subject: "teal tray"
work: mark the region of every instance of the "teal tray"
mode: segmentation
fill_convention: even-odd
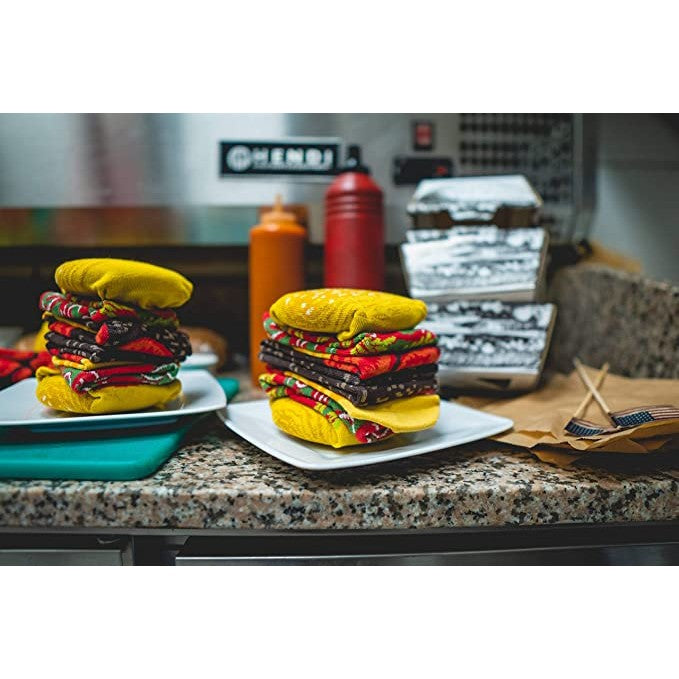
[[[229,401],[234,398],[239,391],[239,384],[238,380],[234,378],[224,377],[217,377],[217,380],[225,393]]]
[[[108,481],[136,480],[147,476],[159,468],[178,448],[186,433],[199,418],[184,418],[181,426],[140,428],[116,431],[113,436],[108,432],[70,432],[31,434],[13,431],[0,432],[0,478],[13,479],[101,480]]]

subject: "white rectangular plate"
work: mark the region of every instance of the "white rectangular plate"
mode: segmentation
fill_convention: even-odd
[[[226,405],[225,393],[214,377],[204,370],[194,370],[181,373],[182,394],[161,409],[151,409],[135,412],[100,415],[79,415],[60,412],[43,406],[37,399],[35,394],[37,382],[35,378],[27,379],[0,391],[0,427],[27,427],[34,431],[57,430],[61,431],[72,430],[108,429],[167,424],[181,416],[193,415],[223,409]]]
[[[226,426],[257,447],[275,457],[296,467],[311,470],[325,470],[346,468],[379,463],[422,454],[467,443],[501,433],[513,426],[513,422],[506,418],[486,413],[448,401],[442,401],[439,420],[434,427],[420,432],[396,435],[382,443],[346,448],[341,453],[331,447],[316,444],[291,437],[277,428],[272,421],[268,400],[260,400],[229,405],[224,420]]]
[[[212,352],[207,352],[203,353],[195,353],[187,357],[181,365],[180,368],[181,372],[180,377],[188,370],[197,370],[201,369],[206,370],[214,374],[216,371],[219,360],[218,356]]]

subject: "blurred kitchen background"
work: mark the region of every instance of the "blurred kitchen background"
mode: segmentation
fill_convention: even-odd
[[[4,301],[3,324],[32,331],[38,325],[37,299],[40,292],[50,287],[54,267],[64,259],[80,256],[137,257],[179,269],[197,283],[195,296],[182,315],[186,323],[210,327],[226,336],[233,351],[244,352],[247,346],[247,246],[249,229],[259,221],[260,209],[271,205],[277,192],[308,229],[307,281],[310,286],[322,283],[323,195],[349,144],[360,144],[365,162],[384,191],[387,238],[387,288],[405,292],[397,248],[411,222],[405,209],[419,178],[488,174],[525,174],[545,201],[541,223],[550,230],[553,261],[572,261],[583,253],[583,244],[595,241],[629,258],[625,265],[657,279],[679,282],[676,260],[679,249],[679,114],[420,114],[0,114],[0,292]],[[277,143],[302,140],[310,147],[316,144],[332,151],[331,166],[326,173],[253,174],[247,142],[266,141]]]

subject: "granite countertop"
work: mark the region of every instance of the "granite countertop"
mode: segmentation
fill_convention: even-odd
[[[58,528],[277,529],[397,529],[583,523],[666,521],[679,519],[679,471],[627,472],[558,468],[541,462],[527,452],[487,441],[380,465],[330,472],[312,472],[296,469],[267,455],[226,429],[212,414],[195,429],[183,447],[155,474],[143,480],[126,482],[66,481],[0,481],[0,527]]]
[[[580,523],[675,521],[679,519],[679,462],[668,460],[668,469],[626,471],[589,468],[561,469],[540,461],[526,451],[487,441],[379,465],[332,472],[309,472],[292,467],[269,456],[225,429],[215,416],[210,416],[192,432],[185,445],[148,479],[128,482],[58,481],[0,481],[0,527],[55,528],[262,529],[413,529]],[[563,269],[552,284],[552,298],[560,307],[550,361],[559,370],[569,371],[573,354],[594,366],[610,359],[612,372],[641,377],[679,377],[678,335],[679,289],[591,264]]]

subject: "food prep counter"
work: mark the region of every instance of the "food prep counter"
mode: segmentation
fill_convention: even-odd
[[[50,562],[83,558],[119,563],[216,564],[265,563],[679,563],[679,466],[668,457],[666,468],[559,468],[542,462],[523,450],[485,441],[375,466],[324,472],[302,471],[276,460],[226,429],[216,416],[210,414],[193,429],[179,451],[150,478],[127,482],[63,481],[0,481],[0,562]],[[608,270],[576,267],[560,274],[551,291],[560,308],[552,361],[557,368],[566,369],[574,352],[595,365],[610,359],[613,370],[641,376],[676,376],[673,315],[678,301],[674,289]],[[597,313],[585,337],[577,316]],[[664,311],[655,315],[653,333],[648,330],[652,311]]]
[[[679,471],[603,472],[599,470],[561,469],[541,462],[528,453],[488,441],[382,465],[332,472],[307,472],[275,460],[224,428],[213,415],[192,432],[184,446],[154,475],[144,480],[125,482],[63,481],[0,481],[0,549],[11,550],[15,536],[33,534],[32,548],[52,549],[54,535],[65,550],[64,536],[106,538],[121,538],[121,554],[131,547],[136,563],[172,563],[179,554],[179,563],[218,562],[220,558],[307,558],[374,558],[387,555],[438,556],[450,553],[468,554],[499,551],[517,552],[512,558],[544,558],[547,550],[576,546],[648,544],[668,550],[679,541]],[[659,555],[654,552],[630,557],[634,562]],[[342,538],[334,544],[326,540],[331,532]]]

